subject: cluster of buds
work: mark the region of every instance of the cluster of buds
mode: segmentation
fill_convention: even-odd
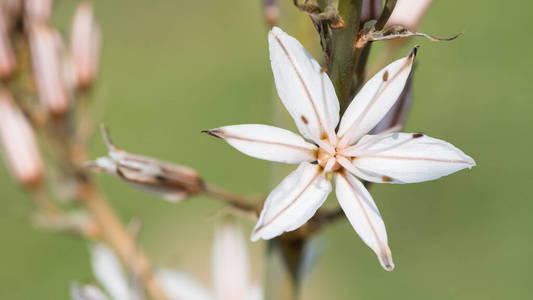
[[[38,182],[42,176],[43,165],[30,123],[36,122],[40,125],[50,118],[41,116],[52,116],[56,119],[67,120],[74,104],[73,98],[76,91],[86,91],[94,83],[98,68],[100,49],[100,31],[93,17],[92,6],[87,2],[80,2],[73,18],[69,49],[65,47],[62,37],[52,24],[52,0],[2,0],[0,4],[0,79],[3,83],[0,87],[0,121],[1,135],[6,160],[13,172],[14,177],[24,184]]]

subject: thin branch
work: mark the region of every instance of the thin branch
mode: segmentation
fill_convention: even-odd
[[[133,272],[140,277],[151,299],[167,299],[167,298],[156,279],[150,262],[141,249],[136,246],[135,240],[119,219],[104,197],[96,191],[90,183],[80,186],[78,197],[91,214],[95,221],[101,229],[102,236],[106,243],[108,243],[126,266],[132,266]]]
[[[262,200],[257,198],[255,199],[237,194],[212,184],[205,184],[204,191],[207,195],[220,199],[227,203],[233,207],[248,213],[253,213],[257,214],[262,207]]]

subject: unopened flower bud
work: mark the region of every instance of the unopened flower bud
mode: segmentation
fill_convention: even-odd
[[[6,11],[4,11],[4,7],[0,7],[0,80],[9,77],[13,72],[15,68],[15,58],[9,37],[8,26],[8,22],[7,18]]]
[[[30,185],[38,183],[43,173],[43,164],[31,126],[21,111],[13,102],[8,94],[4,91],[0,91],[0,136],[3,146],[6,161],[10,167],[13,175],[18,181],[24,184]]]
[[[49,22],[51,18],[52,8],[52,0],[25,0],[24,6],[25,10],[26,19],[28,23],[43,23],[45,24]]]
[[[83,2],[78,5],[73,22],[71,36],[71,48],[72,60],[75,76],[75,83],[78,88],[87,88],[94,80],[98,70],[101,42],[101,34],[98,26],[94,21],[92,5],[87,2]]]
[[[381,0],[363,0],[361,6],[361,22],[366,22],[373,19],[376,20],[378,19],[382,9],[381,6]]]
[[[30,44],[32,57],[34,77],[35,77],[41,105],[56,115],[62,115],[69,109],[69,92],[67,86],[64,64],[61,38],[57,32],[43,25],[34,25],[30,31]]]
[[[204,190],[204,186],[203,181],[199,174],[193,169],[183,166],[176,165],[144,156],[129,153],[114,146],[108,136],[103,125],[101,128],[103,138],[109,151],[109,156],[98,158],[94,161],[87,163],[86,166],[94,170],[106,172],[113,175],[134,186],[155,194],[171,202],[177,202],[185,198],[199,193]]]
[[[5,14],[5,17],[9,19],[14,18],[16,18],[20,16],[22,8],[22,0],[4,0],[0,1],[0,10],[3,10]]]
[[[398,0],[392,14],[387,22],[387,26],[397,25],[401,25],[410,30],[416,30],[422,18],[429,7],[432,1],[433,0]]]
[[[269,26],[274,26],[278,24],[280,14],[280,10],[276,0],[264,0],[263,3],[263,11],[266,22]]]

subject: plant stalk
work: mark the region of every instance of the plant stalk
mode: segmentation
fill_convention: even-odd
[[[362,4],[361,0],[339,0],[338,9],[339,14],[344,21],[344,28],[333,30],[332,35],[332,50],[331,61],[328,72],[335,88],[340,105],[341,113],[345,110],[350,102],[352,96],[353,76],[358,58],[361,53],[354,46],[359,34],[360,28],[360,17]]]

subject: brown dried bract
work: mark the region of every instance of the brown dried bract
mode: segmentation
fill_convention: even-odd
[[[195,170],[188,167],[173,164],[148,157],[130,153],[116,147],[111,141],[102,125],[102,135],[109,150],[109,156],[99,158],[92,162],[87,163],[86,166],[94,170],[104,171],[120,178],[129,184],[160,196],[167,200],[175,202],[179,201],[187,197],[201,193],[204,189],[204,184],[202,178]]]

